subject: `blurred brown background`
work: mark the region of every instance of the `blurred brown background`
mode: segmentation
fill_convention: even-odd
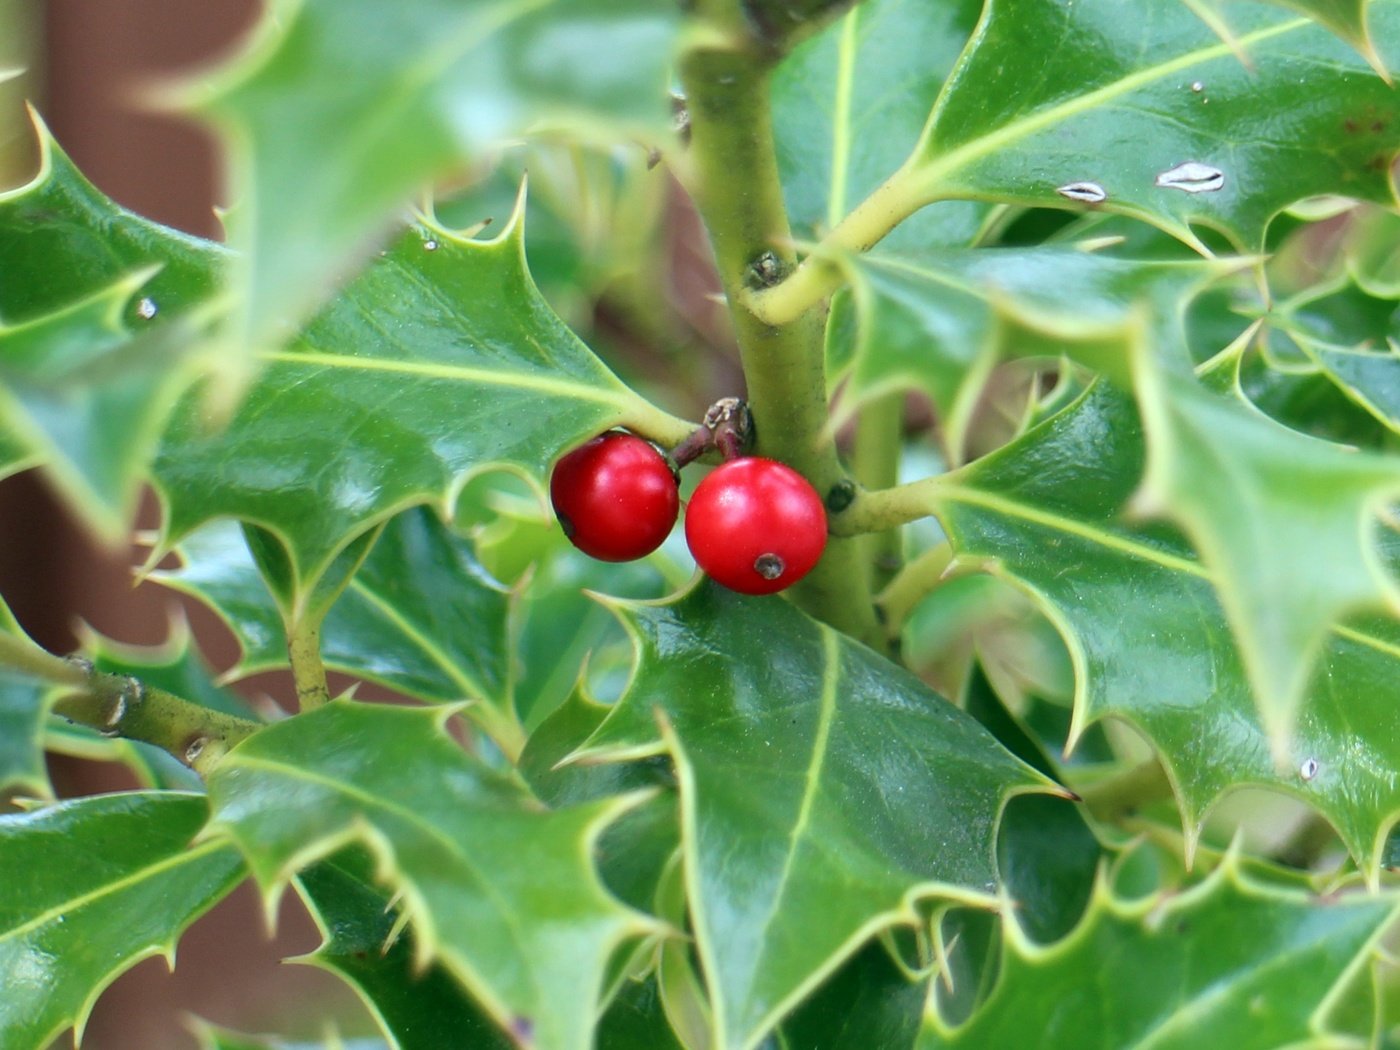
[[[0,0],[0,69],[27,68],[23,78],[0,85],[0,187],[31,178],[36,161],[23,100],[32,100],[58,141],[92,182],[122,205],[150,218],[203,236],[218,236],[212,206],[218,198],[217,161],[212,142],[202,131],[180,121],[140,111],[140,87],[206,64],[235,46],[253,22],[259,6],[248,0]],[[333,977],[308,967],[283,965],[279,959],[314,949],[320,938],[294,898],[283,905],[278,942],[268,942],[256,895],[245,887],[195,925],[179,947],[179,970],[171,975],[162,959],[148,960],[115,982],[94,1010],[83,1044],[91,1050],[187,1050],[197,1044],[184,1025],[189,1013],[245,1031],[278,1031],[311,1038],[320,1032],[297,1018],[329,1014],[368,1024],[353,998]],[[0,482],[0,592],[28,631],[51,651],[65,652],[75,647],[73,624],[80,618],[121,641],[153,645],[165,639],[172,596],[158,587],[131,587],[132,553],[96,550],[32,474]],[[73,796],[136,786],[118,769],[64,759],[50,768],[60,796]],[[232,662],[231,642],[196,610],[197,629],[214,643],[216,661]],[[155,525],[153,507],[142,524]]]

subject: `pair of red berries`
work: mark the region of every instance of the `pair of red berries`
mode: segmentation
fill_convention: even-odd
[[[685,525],[686,541],[697,563],[711,578],[737,592],[757,595],[777,592],[797,582],[815,566],[826,545],[827,526],[824,507],[817,493],[803,477],[785,465],[766,458],[742,456],[722,464],[699,483],[687,507]],[[656,549],[671,531],[679,512],[678,477],[665,456],[649,443],[628,433],[609,431],[565,455],[554,468],[550,486],[552,505],[567,536],[583,552],[606,562],[638,559]]]

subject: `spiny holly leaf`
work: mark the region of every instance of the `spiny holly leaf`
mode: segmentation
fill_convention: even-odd
[[[294,873],[352,841],[361,841],[375,854],[380,876],[401,898],[423,961],[436,960],[461,982],[502,1029],[545,1050],[586,1048],[609,960],[621,944],[659,929],[654,922],[622,906],[602,888],[591,862],[592,845],[603,828],[635,801],[623,798],[552,811],[545,809],[508,776],[491,770],[452,741],[443,726],[444,711],[338,701],[268,728],[230,752],[208,781],[216,823],[243,848],[256,879],[274,897]]]
[[[567,130],[605,141],[656,140],[670,129],[667,76],[679,16],[674,7],[645,0],[487,0],[466,5],[449,0],[411,0],[388,7],[374,0],[308,0],[275,8],[253,52],[224,73],[228,84],[201,107],[227,134],[233,156],[235,188],[244,198],[230,229],[232,243],[244,251],[244,337],[255,351],[281,339],[278,323],[300,321],[418,188],[437,177],[468,167],[502,142],[534,129]],[[307,177],[312,172],[335,172],[335,178]]]
[[[287,585],[303,596],[351,540],[404,507],[432,501],[448,518],[457,489],[470,474],[503,467],[540,480],[552,460],[582,439],[615,425],[628,426],[659,440],[676,443],[692,429],[633,394],[594,357],[542,302],[525,269],[518,221],[493,242],[469,241],[436,226],[416,226],[332,302],[289,349],[264,354],[267,366],[226,428],[211,433],[191,396],[175,416],[156,463],[156,482],[168,509],[164,541],[169,547],[208,520],[224,515],[255,524],[286,546]]]
[[[1400,347],[1391,342],[1387,349],[1378,351],[1317,348],[1315,353],[1325,373],[1344,393],[1392,431],[1400,432]]]
[[[1059,415],[999,451],[928,487],[928,508],[936,512],[960,557],[1022,587],[1058,627],[1070,651],[1076,674],[1075,714],[1070,747],[1091,723],[1111,715],[1136,725],[1156,747],[1176,791],[1190,850],[1209,806],[1226,791],[1247,784],[1271,787],[1310,802],[1332,823],[1372,880],[1376,879],[1384,831],[1400,812],[1400,795],[1388,771],[1400,764],[1399,621],[1375,618],[1347,622],[1328,637],[1303,699],[1291,743],[1298,765],[1284,773],[1277,767],[1212,577],[1180,535],[1165,525],[1126,525],[1121,514],[1138,484],[1146,454],[1136,413],[1125,397],[1100,384]]]
[[[504,711],[509,707],[509,593],[486,572],[477,559],[470,542],[444,525],[431,510],[419,507],[392,517],[321,623],[321,654],[326,667],[372,681],[428,701],[483,700]],[[225,520],[202,527],[178,546],[182,567],[152,574],[162,583],[204,601],[230,626],[241,644],[242,659],[225,677],[237,678],[288,664],[282,617],[237,526]]]
[[[509,1047],[510,1043],[441,964],[423,970],[418,964],[411,936],[395,928],[395,913],[383,894],[373,887],[373,861],[363,850],[345,850],[305,870],[296,880],[301,895],[323,935],[323,942],[315,953],[299,960],[340,976],[362,999],[395,1050],[438,1050],[449,1045],[468,1045],[486,1050]]]
[[[664,1011],[657,979],[653,976],[643,980],[630,980],[625,982],[600,1021],[596,1037],[596,1046],[610,1050],[684,1050],[684,1045],[675,1035]]]
[[[20,1050],[40,1050],[73,1025],[79,1035],[96,998],[112,980],[143,958],[162,953],[173,968],[175,941],[188,925],[229,892],[244,874],[237,852],[218,841],[189,846],[208,815],[203,797],[193,795],[141,792],[84,798],[25,814],[0,817],[0,961],[5,996],[0,997],[0,1044]]]
[[[1293,9],[1315,20],[1355,47],[1379,73],[1385,74],[1385,68],[1372,40],[1368,25],[1367,10],[1371,0],[1268,0],[1281,6]],[[1234,32],[1230,25],[1229,8],[1221,5],[1221,0],[1184,0],[1189,6],[1193,6],[1227,42],[1234,40]]]
[[[817,36],[798,47],[775,70],[772,87],[774,139],[789,216],[797,236],[817,237],[837,224],[855,204],[870,194],[907,156],[923,129],[930,107],[978,21],[982,0],[931,4],[913,0],[866,0]],[[910,246],[965,245],[977,234],[986,207],[968,202],[946,202],[925,209],[899,226],[886,243]]]
[[[886,1050],[911,1050],[919,1032],[920,1020],[928,993],[927,981],[912,981],[894,962],[887,947],[873,941],[851,958],[803,1001],[782,1026],[784,1045],[792,1047],[819,1047],[823,1050],[870,1050],[873,1046]]]
[[[42,798],[52,795],[43,757],[43,734],[48,712],[48,686],[16,671],[0,667],[0,797],[16,789]],[[13,638],[29,641],[6,604],[0,599],[0,632]]]
[[[905,672],[777,599],[753,600],[706,583],[670,605],[619,605],[619,614],[637,640],[638,664],[628,691],[577,755],[628,758],[670,753],[680,786],[686,884],[698,951],[706,971],[720,1047],[752,1048],[781,1015],[874,932],[917,919],[913,902],[928,895],[980,899],[996,890],[995,837],[999,813],[1008,795],[1048,788],[1048,783],[1001,749],[983,729]]]
[[[1057,359],[1062,353],[1113,366],[1125,360],[1135,312],[1148,307],[1160,325],[1176,325],[1180,302],[1197,286],[1237,264],[1226,262],[1158,262],[1129,260],[1068,248],[1034,248],[892,253],[882,251],[848,261],[852,284],[836,298],[827,337],[833,380],[848,378],[842,406],[849,412],[866,399],[891,390],[914,389],[930,394],[939,410],[950,457],[960,462],[967,428],[987,377],[1002,354]]]
[[[1394,299],[1400,296],[1400,215],[1376,207],[1359,207],[1353,214],[1353,221],[1347,233],[1344,249],[1348,271],[1359,286],[1372,295]]]
[[[1215,579],[1218,595],[1237,639],[1247,674],[1255,689],[1262,721],[1279,758],[1289,758],[1289,735],[1317,652],[1330,627],[1343,615],[1367,606],[1400,609],[1400,591],[1381,564],[1372,535],[1383,503],[1400,491],[1400,457],[1383,457],[1298,434],[1256,411],[1238,391],[1236,379],[1223,397],[1191,376],[1141,361],[1137,384],[1149,456],[1137,505],[1170,517],[1187,531]]]
[[[1052,1050],[1118,1050],[1129,1045],[1187,1049],[1208,1045],[1267,1050],[1283,1046],[1335,1045],[1324,1039],[1329,996],[1363,961],[1396,913],[1395,899],[1354,893],[1326,899],[1249,882],[1229,859],[1206,880],[1183,892],[1121,901],[1100,880],[1089,912],[1079,927],[1060,943],[1041,948],[1027,941],[1012,917],[1004,920],[1002,973],[990,997],[965,1025],[951,1030],[934,1011],[927,1017],[917,1050],[1014,1046],[1023,1041],[1028,1019],[1034,1020],[1036,1046]],[[1112,994],[1105,994],[1106,960],[1116,975],[1132,974],[1131,981],[1113,980]]]
[[[122,210],[85,181],[40,125],[41,169],[28,184],[0,193],[0,257],[7,259],[6,279],[0,287],[0,474],[40,464],[86,522],[108,541],[123,538],[129,525],[141,479],[178,394],[192,380],[202,361],[187,350],[213,295],[224,254],[218,246],[165,229]]]
[[[1262,4],[1231,9],[1235,41],[1225,43],[1183,3],[1140,5],[1128,19],[1117,0],[991,0],[977,32],[931,114],[926,132],[897,181],[913,203],[960,197],[1044,206],[1081,202],[1138,216],[1193,244],[1192,223],[1216,228],[1241,247],[1258,251],[1272,216],[1302,198],[1329,193],[1394,204],[1390,168],[1396,152],[1400,97],[1352,48],[1309,19]],[[1400,34],[1400,3],[1384,0],[1370,6],[1374,38],[1393,42]]]

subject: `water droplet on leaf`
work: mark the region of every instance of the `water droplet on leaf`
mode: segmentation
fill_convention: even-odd
[[[149,320],[155,317],[158,312],[157,304],[149,297],[143,297],[138,302],[136,308],[137,316],[145,320]]]
[[[439,247],[438,242],[434,239],[429,239],[424,242],[423,246],[426,251],[436,251]]]
[[[1319,764],[1316,759],[1310,757],[1304,760],[1301,765],[1299,771],[1299,775],[1305,782],[1314,779],[1319,770]]]

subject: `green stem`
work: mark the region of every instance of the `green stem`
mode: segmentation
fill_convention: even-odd
[[[288,627],[288,652],[299,709],[303,712],[322,706],[329,701],[329,690],[326,673],[320,652],[319,635],[319,617],[314,619],[308,617]]]
[[[697,48],[684,55],[680,69],[690,113],[695,198],[712,240],[718,268],[727,295],[747,383],[747,398],[756,422],[758,454],[784,461],[805,476],[824,497],[849,483],[828,428],[824,347],[825,304],[818,298],[777,325],[762,321],[745,308],[746,295],[752,275],[789,268],[795,263],[774,150],[769,107],[769,63],[763,53],[743,49],[738,35],[730,35],[732,50]],[[833,537],[818,568],[789,592],[800,607],[835,627],[872,644],[882,644],[865,567],[856,543]],[[716,17],[732,19],[734,9],[715,1]],[[768,266],[755,266],[767,254]]]
[[[841,256],[865,252],[921,207],[931,202],[918,188],[907,162],[831,230],[794,271],[781,283],[769,288],[746,291],[743,304],[762,322],[773,325],[787,324],[823,302],[845,282],[845,273],[837,261]]]
[[[950,485],[947,480],[950,475],[940,475],[910,483],[876,491],[860,491],[843,511],[831,515],[830,528],[833,535],[852,536],[882,532],[930,516],[933,512],[932,507],[940,497],[947,495]]]
[[[259,724],[198,705],[160,689],[144,685],[134,678],[98,671],[86,662],[59,658],[22,639],[0,633],[0,664],[40,680],[70,689],[53,704],[54,714],[95,729],[104,735],[142,741],[161,748],[203,775],[232,747],[261,728]]]
[[[528,736],[513,709],[503,710],[485,701],[480,701],[467,709],[466,713],[491,739],[513,766],[518,765],[520,756],[527,742]]]
[[[897,485],[903,436],[904,393],[898,392],[882,396],[863,406],[857,421],[852,467],[857,480],[866,490],[884,490]],[[900,532],[895,528],[863,537],[862,541],[871,572],[872,586],[877,590],[887,587],[902,563],[902,545]]]
[[[877,603],[883,611],[886,629],[892,637],[898,636],[912,611],[947,575],[954,556],[951,547],[945,542],[928,550],[906,565],[890,582],[879,595]]]

